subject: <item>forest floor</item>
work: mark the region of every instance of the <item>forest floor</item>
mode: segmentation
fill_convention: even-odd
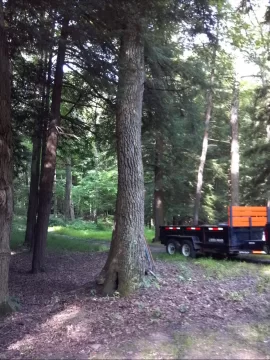
[[[10,282],[10,292],[19,309],[9,317],[0,321],[0,359],[127,359],[270,359],[270,261],[266,260],[261,263],[253,263],[252,258],[245,261],[216,261],[210,258],[201,258],[194,260],[187,260],[179,256],[173,258],[155,252],[158,281],[147,280],[141,290],[127,298],[118,298],[117,294],[111,298],[98,296],[94,280],[106,259],[107,252],[84,253],[63,251],[58,253],[54,251],[47,254],[47,268],[45,273],[34,275],[29,273],[31,258],[27,252],[13,253],[11,261]]]

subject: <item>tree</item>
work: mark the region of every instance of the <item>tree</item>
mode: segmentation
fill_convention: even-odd
[[[40,186],[38,212],[35,236],[34,248],[32,266],[32,272],[36,273],[44,270],[45,252],[49,219],[50,214],[53,189],[54,177],[56,165],[56,155],[60,122],[60,110],[63,79],[63,67],[65,59],[69,20],[64,16],[59,42],[56,68],[53,89],[51,109],[49,126],[46,145],[46,149],[44,161],[44,167]]]
[[[162,134],[158,131],[156,135],[155,153],[154,176],[154,214],[155,236],[155,241],[159,241],[160,230],[160,226],[164,225],[164,180],[162,163],[163,159],[164,151],[164,138]]]
[[[39,108],[36,115],[34,122],[34,129],[32,137],[32,142],[33,146],[32,151],[31,170],[31,174],[29,194],[28,210],[27,215],[27,222],[26,227],[25,240],[24,244],[31,248],[33,247],[35,226],[36,224],[36,216],[38,204],[39,191],[40,169],[40,165],[42,145],[42,134],[44,118],[45,114],[44,110],[45,96],[45,82],[44,59],[41,57],[39,66],[38,79],[37,79],[39,91],[38,93],[39,97]]]
[[[239,83],[236,78],[234,82],[233,93],[231,111],[230,121],[231,127],[231,206],[239,206],[239,163],[240,165],[239,156],[239,138],[238,125],[239,119],[238,121],[239,99]]]
[[[2,0],[0,2],[0,56],[1,60],[0,65],[0,140],[0,229],[1,227],[0,236],[0,315],[7,312],[11,309],[8,303],[8,281],[9,271],[10,249],[9,245],[10,241],[11,226],[13,211],[12,173],[12,140],[11,117],[11,99],[10,76],[10,70],[8,46],[4,21],[4,15]]]
[[[205,117],[205,127],[201,155],[199,167],[195,199],[194,214],[194,220],[193,218],[194,225],[197,225],[199,220],[199,211],[200,207],[201,197],[203,182],[203,176],[206,159],[208,147],[209,129],[213,106],[213,89],[215,77],[216,54],[217,48],[216,43],[213,48],[213,52],[212,59],[210,79],[209,87],[207,95],[207,101]]]
[[[66,157],[66,176],[65,195],[65,209],[64,207],[65,219],[68,220],[74,220],[74,209],[72,199],[72,174],[71,161],[70,157]]]
[[[122,295],[126,295],[139,286],[145,273],[144,260],[144,190],[143,169],[141,149],[141,127],[142,105],[144,85],[144,45],[142,35],[143,27],[140,19],[140,15],[135,9],[129,15],[127,23],[122,32],[119,54],[119,78],[117,100],[116,125],[118,168],[118,187],[116,209],[116,222],[109,256],[104,269],[104,294],[111,294],[117,289]]]

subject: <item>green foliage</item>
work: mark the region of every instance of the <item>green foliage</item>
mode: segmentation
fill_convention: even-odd
[[[200,220],[209,223],[227,220],[227,206],[230,200],[228,176],[230,167],[230,137],[229,116],[236,50],[243,58],[258,67],[258,81],[256,85],[247,78],[241,80],[240,123],[240,151],[241,155],[240,174],[241,205],[264,205],[270,186],[269,180],[270,166],[268,158],[269,145],[265,135],[269,117],[269,71],[268,66],[269,46],[268,25],[255,18],[261,7],[260,1],[253,1],[250,11],[236,11],[231,1],[173,1],[145,2],[139,1],[134,8],[122,0],[111,6],[111,2],[94,2],[89,9],[88,1],[80,1],[80,7],[73,1],[65,2],[65,10],[59,2],[24,4],[17,1],[5,3],[6,20],[9,25],[9,33],[13,70],[13,87],[12,100],[15,168],[14,197],[15,213],[23,215],[28,205],[31,149],[34,122],[40,115],[40,86],[44,80],[41,54],[54,55],[62,15],[67,13],[72,15],[61,107],[62,120],[57,161],[57,179],[54,200],[57,205],[57,216],[51,217],[50,226],[70,227],[63,221],[65,189],[65,160],[68,155],[72,161],[72,198],[76,218],[97,221],[98,225],[93,230],[109,231],[113,221],[117,189],[117,173],[115,123],[115,100],[117,91],[118,53],[122,25],[130,14],[134,15],[134,11],[142,14],[145,46],[146,73],[143,110],[142,146],[145,176],[145,223],[153,222],[153,208],[155,149],[157,134],[163,134],[164,152],[162,160],[165,222],[172,222],[173,215],[183,222],[192,219],[198,166],[203,135],[206,95],[209,84],[212,47],[216,43],[217,23],[219,24],[219,41],[215,73],[214,98],[214,109],[210,127],[208,153],[205,169]],[[71,225],[75,230],[88,230],[88,225],[80,221]],[[146,235],[149,242],[152,235],[150,230]]]

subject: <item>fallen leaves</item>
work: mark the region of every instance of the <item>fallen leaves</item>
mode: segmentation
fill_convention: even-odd
[[[159,282],[159,286],[152,285],[144,288],[128,298],[108,297],[100,297],[94,282],[95,277],[106,259],[106,254],[98,253],[90,254],[72,253],[72,262],[70,253],[50,253],[47,258],[47,272],[36,275],[29,274],[31,259],[29,254],[23,253],[12,256],[10,279],[10,290],[20,304],[20,310],[0,324],[0,359],[13,358],[27,359],[42,358],[71,358],[88,359],[94,357],[109,358],[117,351],[118,356],[125,358],[137,358],[142,352],[140,339],[146,339],[153,334],[162,334],[171,340],[174,332],[194,324],[201,329],[210,328],[225,329],[226,324],[236,317],[248,321],[254,319],[254,307],[259,310],[266,306],[262,301],[263,295],[255,294],[256,281],[243,275],[237,279],[221,280],[203,277],[204,270],[192,262],[182,264],[157,261],[156,265]],[[165,357],[165,352],[150,350],[155,358]],[[176,357],[169,346],[167,350],[168,358]],[[248,288],[249,292],[239,301],[241,292]],[[266,339],[265,346],[269,345]]]

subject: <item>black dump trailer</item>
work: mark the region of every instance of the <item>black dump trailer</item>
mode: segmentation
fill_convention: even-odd
[[[207,254],[231,256],[235,256],[239,254],[270,254],[270,208],[262,207],[230,207],[228,211],[229,219],[227,224],[211,225],[189,226],[160,226],[160,242],[165,245],[168,254],[172,255],[180,251],[185,257],[196,257],[197,254]]]

